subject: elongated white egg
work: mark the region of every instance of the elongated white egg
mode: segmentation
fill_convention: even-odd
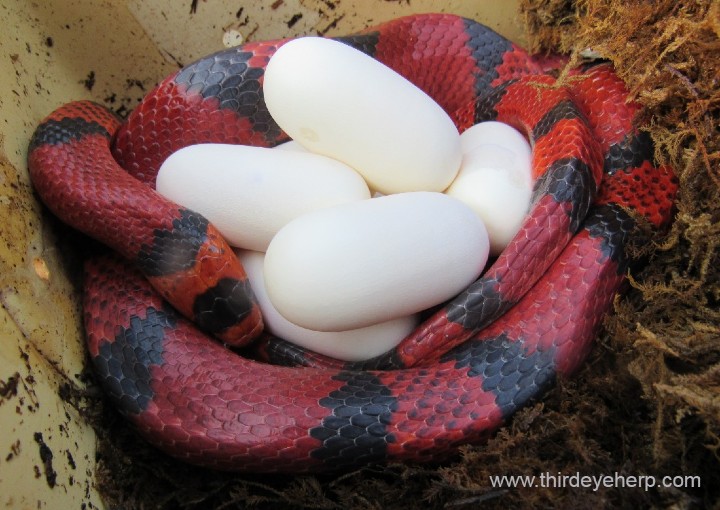
[[[361,176],[346,165],[330,158],[306,152],[276,150],[249,146],[216,144],[200,144],[181,149],[173,154],[163,163],[157,177],[156,188],[159,193],[182,205],[203,215],[214,224],[232,246],[264,251],[275,233],[290,220],[304,213],[321,208],[369,198],[369,190]]]
[[[508,125],[494,121],[475,125],[462,133],[463,158],[461,168],[456,178],[446,191],[448,195],[461,200],[473,209],[483,221],[488,230],[491,255],[498,255],[507,245],[517,233],[528,211],[532,194],[531,161],[531,152],[530,145],[520,133]]]
[[[283,339],[322,354],[346,361],[360,361],[369,359],[384,353],[393,348],[415,328],[420,321],[417,314],[394,319],[357,329],[337,332],[325,332],[309,330],[292,323],[279,314],[270,301],[265,288],[263,273],[264,253],[239,249],[237,253],[246,271],[261,310],[267,331]]]
[[[318,37],[303,37],[286,42],[270,59],[265,72],[263,87],[265,101],[273,118],[288,135],[311,151],[343,161],[363,175],[370,187],[385,194],[407,191],[443,191],[457,174],[461,159],[460,140],[456,127],[443,109],[415,85],[385,65],[341,42]]]
[[[486,263],[489,246],[487,232],[481,220],[469,207],[458,200],[438,192],[409,192],[380,197],[318,210],[296,218],[277,233],[267,250],[264,268],[265,281],[269,297],[276,309],[288,320],[305,328],[321,331],[339,331],[362,327],[415,313],[435,305],[457,294],[477,278]]]
[[[298,142],[294,140],[289,140],[274,147],[274,149],[279,150],[297,151],[304,152],[308,152],[304,146]]]

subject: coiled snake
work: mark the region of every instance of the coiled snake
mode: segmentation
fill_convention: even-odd
[[[60,107],[40,124],[28,148],[32,182],[44,203],[65,222],[108,245],[121,256],[105,256],[87,261],[84,306],[88,349],[99,379],[120,410],[151,443],[185,461],[226,470],[298,472],[348,468],[376,461],[441,459],[463,443],[480,441],[551,384],[557,374],[572,374],[586,355],[601,323],[623,281],[629,259],[625,246],[632,237],[662,226],[670,217],[676,185],[672,170],[654,165],[649,137],[638,124],[640,110],[608,63],[577,69],[560,83],[522,49],[474,21],[450,15],[430,14],[404,17],[340,40],[368,53],[410,79],[449,112],[460,130],[482,120],[503,120],[524,132],[532,143],[535,184],[532,208],[517,237],[477,282],[436,311],[393,351],[362,366],[336,362],[286,347],[282,340],[265,338],[264,351],[268,360],[280,355],[305,367],[280,366],[246,358],[208,336],[212,334],[232,346],[244,346],[260,333],[263,323],[241,266],[215,229],[201,216],[159,197],[151,187],[160,164],[170,153],[186,145],[208,141],[272,146],[286,139],[262,102],[263,67],[283,41],[250,43],[200,59],[160,83],[122,124],[103,107],[84,101]]]

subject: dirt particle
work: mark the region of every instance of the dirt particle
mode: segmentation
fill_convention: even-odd
[[[0,405],[2,405],[4,401],[9,400],[17,395],[18,391],[18,385],[20,378],[19,372],[17,372],[4,381],[0,381]]]
[[[20,454],[21,450],[21,444],[20,440],[16,440],[11,446],[10,449],[10,453],[5,457],[5,461],[8,462]]]
[[[45,45],[50,48],[54,46],[54,41],[52,37],[48,36],[45,40]]]
[[[322,30],[320,30],[318,35],[323,36],[329,31],[335,28],[338,24],[344,17],[344,15],[341,15],[336,18]]]
[[[126,88],[129,89],[133,87],[136,87],[143,91],[145,91],[145,87],[142,81],[138,79],[132,79],[128,78],[127,80],[126,78]]]
[[[71,453],[69,450],[66,450],[66,454],[68,462],[68,464],[72,469],[76,469],[77,466]]]
[[[44,475],[48,485],[51,489],[55,487],[57,479],[57,474],[53,467],[52,460],[53,462],[53,452],[44,441],[42,433],[38,432],[35,432],[34,439],[39,444],[39,453],[43,466]],[[38,470],[36,468],[36,475],[38,474]]]
[[[130,109],[124,104],[117,108],[114,108],[113,111],[120,117],[124,119],[125,118],[129,115],[130,111]]]
[[[294,15],[293,15],[287,23],[287,28],[292,28],[302,17],[302,13],[298,13]]]
[[[84,81],[82,82],[87,90],[91,91],[94,86],[96,82],[95,78],[96,78],[95,72],[93,71],[89,71],[88,75]]]

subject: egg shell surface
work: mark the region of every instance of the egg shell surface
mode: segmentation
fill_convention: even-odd
[[[264,75],[263,89],[265,101],[273,118],[288,135],[311,151],[343,161],[363,175],[370,187],[385,194],[409,191],[443,191],[457,174],[461,159],[460,139],[456,127],[444,110],[420,89],[384,64],[341,42],[319,37],[303,37],[286,42],[270,59]]]
[[[409,192],[380,197],[318,210],[296,218],[277,233],[267,250],[264,267],[265,283],[271,302],[286,319],[305,328],[320,331],[339,331],[358,328],[412,314],[440,303],[460,292],[479,276],[488,258],[489,244],[486,228],[475,212],[458,200],[438,192]]]
[[[474,210],[483,221],[488,231],[490,242],[490,254],[495,256],[500,254],[518,232],[530,206],[533,184],[531,174],[531,152],[530,145],[521,134],[511,127],[498,122],[487,122],[472,127],[462,134],[463,144],[463,159],[460,171],[445,193],[464,202]]]
[[[302,152],[309,152],[303,145],[298,142],[294,140],[290,140],[285,142],[284,142],[275,146],[274,149],[279,150],[297,151]]]
[[[463,155],[480,145],[493,144],[503,147],[508,150],[531,157],[531,147],[526,138],[521,132],[506,123],[497,121],[486,121],[474,125],[465,130],[461,135],[461,144]]]
[[[292,323],[286,319],[274,308],[266,292],[263,275],[264,253],[245,250],[237,250],[237,254],[246,271],[261,310],[267,331],[278,337],[321,354],[345,361],[363,361],[387,352],[394,347],[414,329],[420,321],[418,315],[411,315],[357,329],[337,332],[323,332],[306,329]]]
[[[362,177],[348,166],[336,160],[312,153],[237,145],[213,144],[198,144],[181,149],[168,157],[161,167],[157,177],[156,188],[159,193],[181,205],[201,214],[217,227],[230,245],[253,250],[264,251],[277,231],[295,217],[316,209],[369,198],[370,192]]]

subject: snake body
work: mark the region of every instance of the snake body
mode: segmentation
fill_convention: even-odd
[[[526,403],[539,396],[559,374],[570,375],[584,359],[631,262],[626,247],[629,241],[663,226],[670,219],[676,184],[671,168],[653,165],[650,138],[641,130],[639,105],[628,101],[625,86],[607,63],[576,70],[562,83],[543,73],[543,63],[481,24],[453,15],[428,14],[403,17],[341,40],[365,52],[399,72],[429,94],[449,113],[461,131],[480,120],[503,120],[524,132],[532,142],[535,185],[532,207],[517,237],[477,282],[436,311],[393,351],[360,367],[289,348],[282,339],[265,339],[266,358],[305,366],[285,366],[249,359],[213,339],[210,334],[233,346],[243,346],[258,336],[263,324],[243,270],[216,230],[200,215],[161,198],[151,188],[161,162],[174,151],[191,143],[216,142],[272,146],[287,139],[264,106],[262,91],[263,68],[283,40],[247,44],[202,58],[159,83],[122,124],[102,106],[78,101],[59,108],[39,125],[28,148],[31,179],[41,199],[63,221],[110,246],[116,254],[93,258],[86,263],[84,305],[87,345],[98,377],[118,408],[144,437],[167,453],[192,463],[226,470],[298,472],[344,469],[379,461],[421,461],[442,459],[462,444],[481,441]]]

